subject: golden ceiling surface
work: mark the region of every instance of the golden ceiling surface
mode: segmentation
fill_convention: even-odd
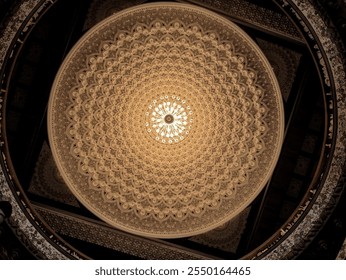
[[[73,193],[90,211],[109,224],[129,232],[152,237],[171,238],[195,235],[212,229],[226,222],[241,212],[261,191],[273,172],[281,147],[284,127],[282,100],[276,79],[269,64],[255,43],[237,26],[215,13],[189,5],[173,3],[157,3],[138,6],[118,13],[101,22],[84,35],[73,48],[61,66],[52,89],[49,106],[48,119],[49,138],[54,157],[62,176]]]

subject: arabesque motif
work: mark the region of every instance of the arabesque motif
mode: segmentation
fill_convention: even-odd
[[[67,184],[80,201],[103,220],[119,228],[138,234],[165,238],[194,235],[215,228],[241,212],[256,196],[262,189],[272,173],[280,150],[283,134],[283,113],[281,96],[275,77],[269,64],[255,43],[237,26],[217,15],[206,10],[188,5],[176,4],[148,4],[124,11],[108,18],[88,32],[74,47],[60,69],[51,93],[48,123],[51,146],[56,162]]]

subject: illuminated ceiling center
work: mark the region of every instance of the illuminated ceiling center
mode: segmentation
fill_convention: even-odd
[[[239,27],[220,16],[204,9],[182,4],[155,3],[143,5],[120,12],[108,18],[87,32],[72,49],[58,72],[51,94],[48,116],[49,137],[54,158],[65,181],[76,197],[91,211],[103,220],[116,227],[140,235],[164,238],[189,236],[208,231],[223,224],[234,217],[250,204],[263,188],[273,172],[281,147],[283,135],[283,110],[279,88],[271,67],[258,47]]]
[[[187,137],[192,127],[193,119],[191,107],[186,104],[186,100],[182,99],[178,96],[172,95],[166,95],[159,98],[160,99],[155,99],[148,107],[146,114],[146,121],[145,126],[149,134],[156,140],[164,144],[172,144],[177,143]],[[172,85],[173,90],[178,90],[179,88]]]

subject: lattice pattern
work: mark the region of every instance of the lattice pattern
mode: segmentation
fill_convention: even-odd
[[[160,237],[175,237],[191,235],[207,231],[220,225],[236,215],[247,206],[260,191],[268,179],[273,169],[281,146],[283,126],[283,115],[279,89],[271,68],[258,48],[245,33],[236,26],[217,15],[189,5],[173,4],[150,4],[131,9],[108,18],[85,35],[76,45],[63,64],[53,87],[49,111],[49,131],[53,153],[66,182],[74,193],[88,208],[105,221],[125,230],[144,235]]]

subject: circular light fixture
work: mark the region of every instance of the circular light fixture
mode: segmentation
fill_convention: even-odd
[[[146,113],[146,118],[147,120],[145,124],[148,133],[156,140],[164,144],[172,144],[177,143],[187,137],[192,127],[193,120],[191,107],[187,105],[185,100],[181,100],[181,98],[175,95],[169,96],[165,95],[167,96],[163,96],[158,100],[155,99],[148,107],[148,111]]]
[[[94,27],[81,38],[67,56],[56,77],[51,93],[48,114],[48,132],[53,155],[63,178],[76,197],[92,212],[106,222],[125,231],[145,236],[164,238],[174,238],[194,235],[216,228],[234,217],[250,204],[263,188],[270,177],[276,164],[281,148],[284,127],[282,102],[279,87],[270,65],[256,44],[237,26],[219,15],[195,6],[175,3],[153,3],[132,8],[113,15]]]

